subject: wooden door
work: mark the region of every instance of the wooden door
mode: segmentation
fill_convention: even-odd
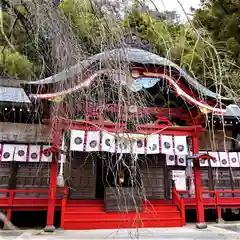
[[[11,175],[11,162],[1,162],[0,165],[0,188],[3,189],[7,189],[8,187],[9,180]],[[0,197],[5,197],[8,195],[5,193],[0,193]]]
[[[104,208],[105,212],[141,212],[142,210],[142,201],[141,197],[142,195],[138,190],[140,189],[133,187],[106,187],[105,189],[104,204]]]
[[[16,185],[17,189],[49,189],[50,176],[50,172],[51,164],[49,163],[18,163],[18,169],[16,179]],[[17,193],[16,196],[19,197],[35,196],[42,197],[47,197],[49,193],[44,193],[39,194],[33,193],[29,194],[23,193]]]
[[[217,190],[232,189],[232,184],[231,177],[230,173],[229,168],[216,168],[218,169],[213,169],[213,180],[214,188]],[[231,194],[225,193],[224,195],[225,197],[233,195]]]
[[[88,154],[88,153],[77,152],[73,152],[72,157],[69,164],[70,164],[70,175],[69,184],[70,190],[69,188],[70,199],[95,199],[96,197],[96,165],[95,167],[96,159],[96,155],[92,153]]]
[[[210,167],[202,167],[200,171],[201,176],[202,188],[204,190],[211,190],[213,189],[213,185],[211,172]],[[210,194],[205,193],[204,192],[203,197],[209,197],[212,195]]]
[[[240,173],[239,168],[233,168],[231,169],[232,173],[232,181],[233,189],[236,190],[240,190]],[[240,193],[238,193],[236,194],[235,192],[234,196],[236,197],[240,197]]]
[[[147,156],[145,160],[143,161],[141,165],[141,169],[142,187],[144,196],[148,199],[165,199],[165,189],[164,170],[164,166],[165,162],[161,157],[160,155],[154,155],[150,156]]]

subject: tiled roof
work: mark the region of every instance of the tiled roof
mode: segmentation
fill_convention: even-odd
[[[216,117],[223,117],[221,116],[225,117],[238,118],[240,118],[240,106],[236,104],[231,104],[227,106],[226,111],[223,115],[221,115],[215,114]]]
[[[0,102],[6,102],[23,103],[30,103],[30,101],[28,97],[22,88],[12,87],[10,87],[0,86]]]
[[[240,117],[240,107],[237,105],[232,104],[228,106],[227,109],[226,113],[223,115],[229,116]]]
[[[26,81],[12,78],[0,77],[0,86],[9,87],[21,87],[21,83],[22,84]]]
[[[94,63],[100,61],[102,62],[107,61],[123,61],[131,63],[148,64],[156,65],[161,66],[170,67],[173,69],[188,82],[189,86],[193,88],[197,91],[202,95],[220,100],[232,101],[231,99],[220,96],[218,93],[213,92],[202,85],[198,81],[187,74],[184,70],[174,63],[165,58],[159,56],[155,54],[141,49],[133,48],[119,48],[117,49],[109,50],[95,55],[73,66],[67,70],[61,72],[47,78],[32,82],[28,82],[25,84],[46,84],[58,82],[66,80],[66,78],[71,77],[84,71]]]

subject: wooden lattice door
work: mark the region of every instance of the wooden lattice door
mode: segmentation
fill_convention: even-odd
[[[147,199],[165,199],[165,185],[164,168],[165,162],[161,155],[153,155],[151,156],[147,156],[145,160],[141,163],[141,171],[142,185],[143,193]]]
[[[70,199],[95,199],[96,197],[96,155],[92,153],[88,154],[89,153],[76,152],[72,152],[72,156],[69,163],[70,167],[70,175],[69,184],[70,190],[69,188]]]
[[[51,163],[18,163],[18,168],[16,180],[16,188],[19,189],[49,189]],[[35,193],[27,194],[27,196],[33,195],[36,196],[36,195],[40,197],[47,197],[48,193],[47,192],[45,193],[37,194]],[[17,193],[16,196],[19,197],[26,197],[26,193]]]
[[[231,168],[232,174],[232,185],[234,190],[240,190],[240,172],[238,168]],[[240,195],[240,193],[234,193],[235,198],[236,197],[239,197]]]
[[[8,187],[9,180],[11,175],[11,163],[9,162],[4,162],[0,163],[0,188],[3,189],[7,189]],[[5,193],[0,193],[0,197],[6,197],[7,194]]]
[[[232,184],[230,172],[229,168],[219,168],[217,169],[213,169],[213,184],[215,189],[217,190],[232,189]],[[224,193],[224,196],[231,196],[231,193]]]
[[[210,171],[210,167],[203,167],[205,168],[201,168],[200,172],[201,176],[202,188],[204,190],[212,190],[213,188],[212,180],[212,176]],[[208,193],[204,193],[203,196],[204,197],[209,197],[210,195]]]

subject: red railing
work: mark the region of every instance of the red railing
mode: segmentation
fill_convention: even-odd
[[[5,197],[0,197],[0,209],[2,210],[6,210],[8,220],[11,220],[12,211],[15,210],[42,210],[47,209],[48,203],[48,197],[43,198],[29,196],[19,197],[15,197],[15,194],[19,193],[28,194],[45,194],[48,196],[49,192],[49,189],[0,189],[0,193],[5,193],[9,195]],[[57,195],[56,198],[56,204],[58,208],[59,206],[65,211],[66,200],[63,196],[63,198],[57,198]],[[62,193],[66,194],[64,193],[68,190],[66,188],[64,189],[57,189],[57,194]]]
[[[203,195],[203,199],[216,198],[216,197],[218,194],[221,199],[227,198],[235,198],[235,194],[239,194],[239,197],[237,198],[240,198],[240,190],[202,190],[202,195],[207,194],[208,196],[209,197],[204,197]],[[182,190],[178,191],[177,191],[180,195],[182,198],[187,199],[191,198],[195,198],[195,195],[190,193],[190,191],[186,190],[182,191]],[[231,197],[229,196],[223,196],[227,194],[231,194]],[[187,198],[186,196],[187,194]],[[233,204],[234,206],[234,203]]]
[[[218,219],[221,219],[221,209],[224,208],[240,208],[240,194],[240,190],[202,190],[202,196],[204,208],[209,209],[216,209]],[[196,204],[195,195],[191,195],[189,191],[178,191],[185,204],[186,208],[194,208]],[[230,196],[226,196],[226,194],[230,194]],[[239,196],[236,196],[237,193]]]
[[[186,223],[185,208],[185,204],[183,199],[182,199],[177,191],[175,186],[173,186],[172,189],[172,200],[174,205],[178,205],[177,206],[180,212],[182,224],[184,226]]]

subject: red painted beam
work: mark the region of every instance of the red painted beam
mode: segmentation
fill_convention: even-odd
[[[147,134],[151,134],[153,133],[158,134],[175,135],[192,136],[197,133],[205,132],[206,131],[203,127],[199,125],[193,126],[176,126],[156,125],[154,126],[150,124],[147,124],[143,125],[136,125],[137,131],[131,133]],[[67,130],[73,129],[76,130],[93,131],[100,130],[112,132],[129,132],[126,128],[126,124],[122,124],[114,123],[104,122],[100,124],[89,121],[80,121],[72,120],[61,118],[59,121],[63,128]],[[52,125],[50,119],[45,119],[44,122],[45,124]]]

